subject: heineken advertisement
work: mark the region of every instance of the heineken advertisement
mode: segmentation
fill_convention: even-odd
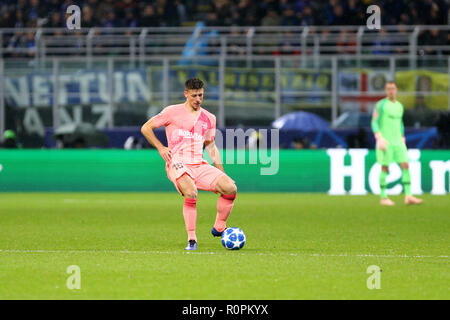
[[[0,192],[34,191],[175,191],[174,186],[167,178],[163,161],[156,150],[0,150]],[[362,195],[372,193],[379,194],[378,179],[381,167],[375,163],[375,151],[365,149],[355,149],[301,150],[261,150],[234,150],[222,151],[225,170],[236,182],[239,192],[321,192],[333,195]],[[414,194],[429,193],[440,195],[449,194],[450,158],[450,151],[410,149],[409,153],[411,176],[411,187]],[[388,194],[400,194],[403,188],[400,182],[401,170],[397,165],[392,164],[388,178]]]

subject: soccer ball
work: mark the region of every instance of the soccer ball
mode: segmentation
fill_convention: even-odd
[[[222,244],[226,249],[233,250],[237,250],[242,249],[246,242],[246,237],[244,233],[240,228],[234,227],[230,227],[225,230],[222,234],[221,239]]]

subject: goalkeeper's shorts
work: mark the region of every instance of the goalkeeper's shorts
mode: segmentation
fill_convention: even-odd
[[[408,162],[408,158],[407,149],[406,145],[404,143],[397,145],[391,145],[388,143],[385,151],[384,151],[376,147],[376,158],[377,162],[383,166],[390,166],[388,165],[394,162],[397,163],[404,163]]]

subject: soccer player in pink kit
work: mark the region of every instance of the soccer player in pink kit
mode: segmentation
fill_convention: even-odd
[[[204,83],[199,79],[193,78],[186,81],[184,95],[186,99],[185,103],[166,107],[160,113],[149,120],[142,126],[141,131],[146,138],[157,150],[166,163],[166,170],[168,177],[174,184],[179,193],[184,197],[183,215],[188,236],[188,244],[185,250],[197,250],[196,228],[197,210],[196,208],[198,189],[222,194],[218,199],[216,220],[211,232],[213,236],[220,237],[226,228],[226,221],[233,207],[237,191],[235,183],[224,171],[219,152],[214,142],[216,126],[216,117],[201,107],[204,95]],[[164,146],[155,135],[153,130],[164,125],[168,143],[168,147]],[[214,166],[203,159],[203,146],[204,144]]]

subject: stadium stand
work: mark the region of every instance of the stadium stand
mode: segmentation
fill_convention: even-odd
[[[143,1],[124,0],[120,1],[104,0],[67,1],[49,0],[7,0],[2,2],[0,9],[0,21],[2,53],[6,57],[30,57],[48,55],[106,54],[114,47],[113,54],[135,55],[138,49],[141,54],[180,54],[198,21],[204,21],[207,27],[205,31],[212,27],[222,27],[221,34],[227,37],[227,54],[250,54],[247,50],[252,49],[251,54],[315,54],[342,54],[371,53],[376,54],[407,53],[416,50],[419,55],[444,55],[450,53],[450,38],[448,30],[448,0],[397,1],[387,0],[374,2],[382,7],[382,24],[387,32],[379,34],[362,30],[367,16],[365,8],[374,1],[355,0],[345,1],[274,0],[254,1],[250,0],[178,1],[169,0]],[[69,32],[65,29],[66,9],[73,4],[79,5],[82,11],[81,31]],[[217,53],[217,45],[207,49],[209,54]]]
[[[5,115],[0,123],[0,131],[10,128],[19,131],[22,122],[36,127],[33,134],[42,137],[59,124],[58,109],[80,112],[88,122],[98,121],[100,128],[136,127],[147,117],[158,112],[162,106],[182,99],[180,80],[185,74],[201,70],[209,85],[208,105],[218,116],[218,126],[267,126],[278,117],[291,111],[308,110],[321,116],[338,129],[365,126],[359,119],[368,118],[375,101],[381,98],[384,81],[396,77],[399,81],[406,106],[405,125],[417,129],[433,126],[438,112],[450,108],[448,100],[448,74],[450,66],[449,0],[382,0],[378,1],[358,0],[262,0],[172,0],[138,1],[87,0],[83,1],[59,0],[3,0],[0,4],[0,67],[3,71],[0,110]],[[382,30],[369,30],[366,25],[367,7],[374,3],[381,7]],[[81,8],[81,30],[68,30],[66,26],[67,8],[74,3]]]

